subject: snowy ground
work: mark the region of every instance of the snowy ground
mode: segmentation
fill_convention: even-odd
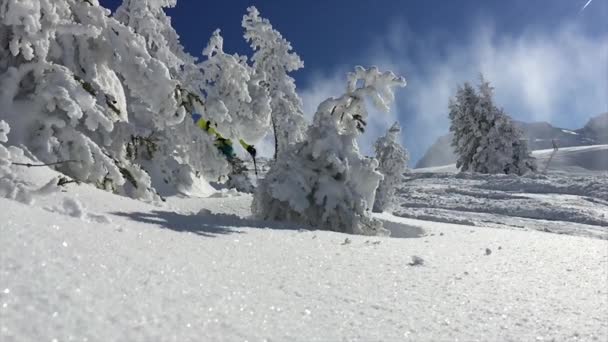
[[[455,174],[455,165],[412,170],[415,172],[406,175],[403,183],[398,192],[399,200],[395,204],[394,213],[399,216],[441,222],[457,223],[466,225],[533,230],[608,239],[608,145],[561,148],[552,158],[547,174],[526,176]],[[545,166],[553,150],[534,151],[542,170]]]
[[[317,341],[556,340],[604,341],[608,339],[608,243],[605,239],[607,221],[606,174],[575,176],[556,174],[521,179],[496,176],[461,176],[426,173],[410,177],[401,190],[399,202],[421,210],[425,199],[434,204],[425,221],[382,214],[392,238],[374,238],[319,231],[248,219],[251,196],[224,192],[205,198],[168,198],[166,203],[148,204],[102,192],[90,186],[70,184],[64,190],[37,197],[31,206],[0,197],[0,341]],[[56,174],[46,168],[22,169],[22,177],[28,182],[41,186]],[[406,208],[400,207],[396,214],[407,216]],[[420,266],[413,262],[413,255],[422,260]]]
[[[399,198],[395,206],[394,213],[399,216],[441,222],[457,223],[465,225],[533,230],[608,239],[608,177],[604,175],[571,176],[562,174],[539,175],[527,177],[500,175],[482,175],[439,173],[413,173],[405,177],[405,181],[398,191]]]

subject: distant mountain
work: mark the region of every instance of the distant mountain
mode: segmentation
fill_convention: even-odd
[[[608,112],[597,116],[590,119],[588,123],[582,128],[576,131],[581,135],[587,137],[592,140],[594,144],[608,144]]]
[[[552,148],[552,140],[556,140],[560,147],[584,146],[608,143],[608,113],[604,113],[590,119],[584,127],[576,130],[571,130],[555,127],[546,122],[540,122],[528,123],[516,121],[516,125],[523,131],[525,137],[527,138],[530,149],[535,150],[547,149]],[[445,165],[455,163],[456,157],[451,146],[452,134],[449,133],[438,138],[436,142],[430,147],[422,158],[416,164],[415,168],[421,168]]]

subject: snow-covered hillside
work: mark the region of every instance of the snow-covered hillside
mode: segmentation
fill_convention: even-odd
[[[559,148],[549,163],[547,170],[549,172],[564,172],[582,174],[608,174],[608,145],[592,145],[590,146],[582,146]],[[537,160],[540,169],[544,170],[554,150],[553,149],[534,150],[532,154]],[[456,164],[449,164],[447,165],[413,169],[413,172],[419,173],[434,172],[457,172]]]
[[[89,185],[69,184],[62,188],[48,187],[28,205],[0,197],[0,336],[2,341],[118,341],[347,341],[522,340],[607,340],[608,290],[608,245],[605,240],[575,235],[605,238],[608,218],[605,175],[588,180],[555,176],[528,178],[490,176],[486,178],[435,174],[432,185],[410,186],[412,180],[423,181],[430,174],[423,173],[403,184],[399,201],[405,205],[405,190],[424,195],[433,204],[432,192],[438,191],[480,216],[472,226],[462,208],[456,209],[463,218],[459,224],[447,223],[438,214],[432,222],[378,214],[393,236],[372,238],[249,219],[251,196],[228,191],[213,193],[209,198],[173,197],[154,205],[100,191]],[[39,187],[58,175],[48,168],[11,167],[28,186]],[[503,211],[483,219],[484,207]],[[542,217],[517,217],[525,208]],[[501,214],[507,222],[493,221]],[[568,215],[578,213],[576,220]]]

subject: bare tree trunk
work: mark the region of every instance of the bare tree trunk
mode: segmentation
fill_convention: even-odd
[[[276,125],[274,115],[271,115],[272,124],[273,128],[274,136],[274,146],[275,144],[274,158],[275,162],[277,160],[278,150],[278,139]]]

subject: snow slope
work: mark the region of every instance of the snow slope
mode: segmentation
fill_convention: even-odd
[[[457,223],[474,226],[505,228],[523,230],[537,230],[554,233],[585,236],[608,240],[608,176],[602,175],[571,176],[561,173],[546,175],[518,176],[442,173],[414,173],[407,176],[397,191],[398,197],[394,206],[394,213],[399,216],[441,222]]]
[[[412,170],[414,173],[407,174],[398,192],[399,197],[394,206],[395,214],[404,217],[434,221],[479,226],[542,231],[563,234],[586,236],[608,240],[608,145],[560,148],[550,161],[547,174],[539,174],[520,177],[502,175],[458,174],[454,164],[443,166]],[[533,151],[539,166],[542,171],[551,157],[553,149]]]
[[[583,173],[608,173],[608,145],[602,145],[581,146],[560,148],[554,156],[550,163],[547,171],[552,172]],[[537,150],[532,152],[533,156],[536,158],[540,169],[543,170],[554,149],[546,149],[544,150]],[[447,165],[414,169],[413,172],[425,173],[426,172],[457,172],[455,163]]]
[[[0,197],[0,340],[5,341],[327,341],[534,340],[607,340],[608,292],[608,245],[605,240],[519,229],[496,229],[402,218],[386,214],[378,215],[392,232],[393,238],[375,238],[320,231],[248,219],[251,197],[225,191],[204,199],[171,197],[165,203],[148,204],[97,190],[91,186],[70,184],[62,191],[36,197],[32,206]],[[20,169],[23,179],[40,187],[57,174],[47,168]],[[590,202],[586,218],[601,219]],[[515,183],[492,181],[486,184],[507,187]],[[539,224],[539,220],[529,220],[530,227]]]

